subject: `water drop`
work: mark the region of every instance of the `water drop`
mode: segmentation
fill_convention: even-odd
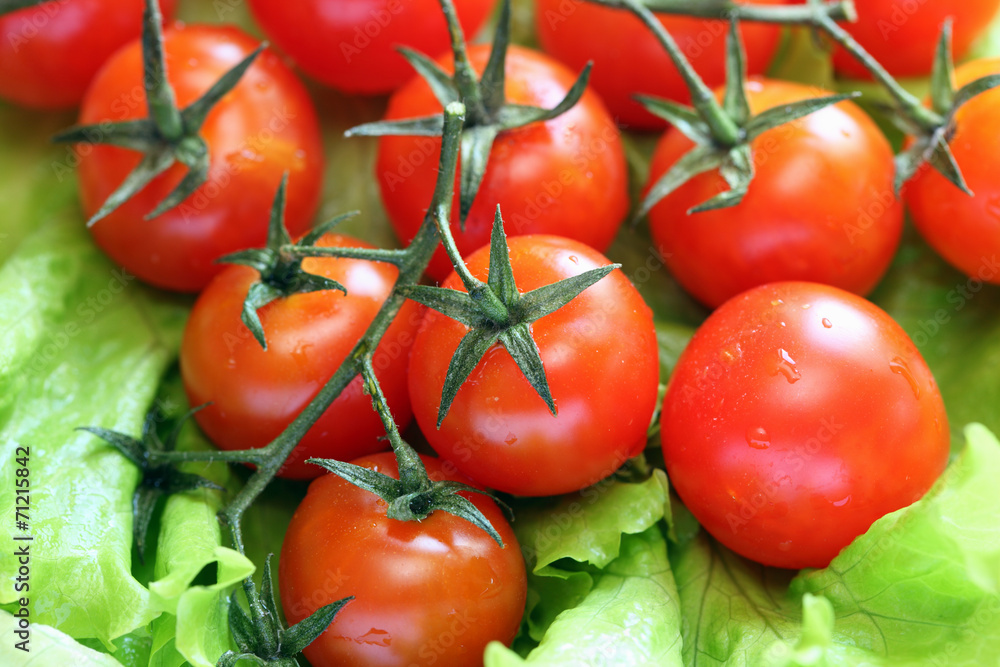
[[[832,322],[827,318],[823,318],[822,321],[822,325],[828,329],[833,327]]]
[[[731,366],[737,363],[742,358],[742,350],[740,345],[738,342],[734,347],[725,349],[721,351],[720,356],[721,360],[726,364]]]
[[[574,264],[578,264],[579,260],[577,256],[572,255],[568,257],[569,261],[573,262]]]
[[[510,432],[507,436],[505,440],[505,443],[509,445],[513,445],[517,441],[517,437],[514,433]]]
[[[748,430],[746,434],[747,443],[752,447],[756,449],[766,449],[771,445],[768,433],[761,427],[753,427]]]
[[[852,499],[852,495],[849,495],[844,498],[840,500],[833,502],[833,506],[838,507],[843,507],[849,504]]]
[[[811,308],[811,304],[805,303],[807,304],[804,304],[800,307],[804,310],[807,310]]]
[[[920,399],[920,388],[917,382],[903,358],[896,356],[889,364],[891,371],[896,374],[903,376],[910,386],[916,398]]]
[[[796,366],[796,363],[785,349],[779,347],[778,354],[779,358],[773,374],[781,373],[789,383],[794,383],[801,379],[801,375]]]
[[[781,542],[777,545],[779,550],[783,552],[791,551],[792,545],[792,541],[790,540]]]

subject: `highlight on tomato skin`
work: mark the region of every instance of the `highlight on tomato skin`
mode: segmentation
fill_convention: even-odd
[[[488,243],[497,204],[503,210],[508,235],[553,234],[578,240],[603,252],[612,242],[629,209],[628,172],[620,132],[597,95],[589,89],[575,106],[556,118],[501,133],[494,142],[485,175],[463,229],[458,225],[459,189],[457,176],[451,229],[460,253],[467,254]],[[439,137],[387,136],[379,138],[376,171],[383,202],[394,230],[403,243],[413,238],[422,223],[425,208],[433,193],[440,150]],[[575,83],[577,74],[541,52],[512,44],[506,59],[506,98],[509,103],[551,108],[557,105]],[[424,79],[415,77],[391,95],[386,113],[387,121],[439,114],[442,108]],[[426,273],[439,282],[451,272],[451,265],[442,249],[436,252]],[[489,56],[490,45],[469,45],[469,59],[480,76]],[[453,72],[451,53],[437,60],[446,72]]]
[[[0,97],[26,107],[46,110],[70,108],[80,105],[89,84],[106,60],[119,48],[141,35],[144,0],[64,0],[19,10],[0,17]],[[175,13],[177,0],[160,0],[160,7],[165,21],[170,21]]]
[[[995,89],[979,95],[959,108],[955,117],[955,128],[948,143],[973,196],[967,195],[931,168],[924,167],[904,186],[903,193],[907,208],[916,227],[928,244],[949,263],[972,279],[1000,285],[1000,182],[997,178],[1000,167],[1000,90]],[[970,61],[956,68],[955,77],[957,88],[983,76],[1000,73],[1000,57]]]
[[[519,628],[527,594],[525,565],[515,534],[495,501],[475,492],[467,496],[499,532],[505,546],[501,548],[486,532],[461,518],[438,509],[420,522],[387,519],[385,502],[372,493],[359,489],[331,473],[314,481],[292,519],[282,545],[279,578],[282,605],[289,624],[301,620],[320,607],[352,594],[354,598],[335,618],[329,629],[303,651],[313,667],[344,665],[377,665],[388,667],[437,664],[452,667],[481,667],[485,645],[494,640],[510,645]],[[390,452],[357,459],[354,463],[398,478],[396,460]],[[443,461],[430,457],[421,457],[432,480],[469,481]]]
[[[737,206],[689,214],[690,209],[705,202],[727,187],[717,169],[694,177],[655,205],[649,213],[650,232],[671,274],[695,298],[712,308],[755,285],[784,280],[801,280],[829,284],[862,295],[871,291],[887,270],[902,238],[903,204],[894,194],[894,156],[891,146],[874,121],[854,102],[844,101],[763,133],[751,143],[756,174],[744,199]],[[746,86],[752,113],[792,102],[826,94],[822,89],[774,79],[751,79]],[[647,191],[693,144],[676,129],[669,129],[660,140],[652,157]]]
[[[846,546],[882,516],[915,502],[932,486],[947,464],[950,446],[948,420],[936,382],[913,342],[888,314],[862,298],[831,286],[787,281],[756,287],[726,302],[702,324],[679,359],[670,380],[661,415],[661,438],[666,468],[673,488],[705,529],[723,545],[761,564],[785,568],[824,567]]]
[[[210,163],[207,181],[181,204],[149,221],[144,217],[169,195],[188,172],[185,166],[176,163],[124,204],[90,228],[96,243],[116,262],[148,284],[175,291],[197,292],[223,267],[214,261],[225,254],[265,245],[273,186],[289,173],[285,222],[293,237],[306,232],[320,201],[324,159],[321,133],[314,105],[304,85],[276,54],[266,49],[252,64],[235,87],[209,112],[200,133],[209,146]],[[229,70],[257,48],[260,42],[237,27],[175,23],[164,30],[167,75],[181,109],[192,103]],[[81,106],[79,124],[86,125],[148,118],[148,111],[142,86],[143,64],[140,43],[137,39],[116,52],[94,79]],[[85,216],[91,218],[143,158],[139,152],[108,145],[81,144],[77,145],[79,189]]]
[[[586,2],[568,2],[564,0],[537,0],[535,4],[535,27],[542,49],[574,70],[580,70],[589,60],[594,62],[590,85],[601,97],[618,123],[632,130],[660,130],[667,126],[666,121],[651,114],[634,97],[636,92],[688,104],[691,96],[679,72],[652,33],[644,27],[637,17],[626,10],[609,8]],[[697,72],[712,89],[725,81],[725,49],[727,21],[657,14]],[[763,75],[777,50],[781,34],[780,26],[746,22],[739,25],[750,75]],[[786,5],[786,0],[755,0],[754,5]]]
[[[229,266],[208,285],[196,302],[185,329],[180,356],[181,372],[191,405],[211,404],[194,415],[199,425],[217,448],[231,450],[263,447],[280,434],[320,390],[359,339],[391,292],[399,269],[389,264],[342,258],[307,258],[302,262],[303,270],[335,280],[346,286],[347,294],[331,291],[296,294],[273,302],[258,310],[269,348],[264,351],[240,319],[244,297],[260,274],[247,266]],[[305,463],[310,457],[346,460],[388,449],[384,428],[358,376],[303,437],[277,475],[294,479],[311,479],[326,473],[321,467]],[[410,349],[423,314],[422,306],[407,300],[391,323],[373,358],[376,374],[397,424],[404,429],[412,417],[406,375]],[[372,247],[367,244],[340,234],[325,234],[317,246]]]
[[[255,18],[278,48],[287,53],[307,75],[345,93],[368,95],[384,94],[394,91],[414,74],[413,68],[396,50],[399,45],[409,47],[434,58],[449,47],[449,39],[445,21],[438,0],[356,0],[332,3],[327,0],[295,0],[289,3],[270,0],[249,0]],[[474,37],[493,9],[496,0],[454,0],[455,9],[467,38]]]
[[[931,73],[937,41],[943,24],[950,16],[953,20],[953,51],[955,58],[961,60],[968,52],[973,43],[986,29],[1000,8],[1000,0],[907,0],[854,0],[858,21],[840,24],[891,74],[897,77],[924,77]],[[836,47],[833,53],[834,68],[838,75],[866,80],[872,79],[866,68],[842,48]]]
[[[530,324],[558,413],[554,417],[506,350],[499,343],[489,350],[460,389],[438,430],[438,408],[449,363],[468,327],[433,310],[428,312],[415,341],[409,367],[410,392],[417,424],[435,451],[480,485],[508,493],[533,497],[573,492],[603,479],[645,448],[647,430],[655,407],[659,375],[657,345],[651,310],[623,272],[616,270],[589,287],[562,308]],[[523,293],[610,263],[608,259],[582,243],[555,236],[531,235],[509,238],[510,260],[518,290]],[[485,281],[489,262],[488,245],[465,258],[472,275]],[[456,273],[443,282],[445,288],[464,289]]]

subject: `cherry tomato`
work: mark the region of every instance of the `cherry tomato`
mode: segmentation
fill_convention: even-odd
[[[925,77],[931,72],[936,46],[945,18],[953,17],[953,50],[956,58],[961,59],[995,16],[1000,5],[1000,0],[964,0],[960,3],[949,0],[855,0],[858,21],[841,24],[868,52],[894,76],[905,77]],[[867,80],[871,78],[866,69],[849,53],[838,47],[834,52],[834,67],[838,74]]]
[[[757,287],[725,303],[703,323],[677,362],[663,403],[661,434],[666,467],[673,487],[704,528],[727,547],[765,565],[790,568],[825,567],[837,553],[881,516],[914,502],[926,492],[944,469],[950,452],[947,417],[936,382],[910,338],[885,312],[862,298],[833,287],[810,283],[786,282]]]
[[[213,402],[194,416],[203,430],[219,448],[229,450],[262,447],[275,438],[301,412],[341,364],[392,291],[399,270],[390,264],[339,258],[310,258],[303,260],[303,270],[339,281],[348,292],[326,291],[296,294],[270,303],[258,311],[269,347],[264,351],[240,319],[244,299],[251,284],[260,277],[256,270],[243,266],[230,266],[213,280],[198,299],[186,327],[181,352],[181,369],[191,405]],[[384,428],[358,376],[305,435],[278,475],[298,479],[314,478],[324,473],[322,468],[304,462],[311,457],[347,460],[388,448]],[[374,355],[375,371],[397,423],[404,428],[411,418],[406,375],[409,354],[423,310],[408,301],[394,319]],[[322,246],[371,247],[348,237],[328,233],[317,244]]]
[[[1000,284],[1000,185],[996,177],[1000,164],[997,157],[1000,147],[1000,92],[994,89],[975,98],[961,107],[956,114],[956,130],[948,143],[974,197],[969,197],[932,169],[924,167],[904,187],[904,197],[914,223],[929,244],[951,264],[974,279]],[[956,69],[956,82],[960,86],[986,75],[1000,73],[1000,58],[971,61]]]
[[[0,97],[28,107],[46,109],[70,108],[79,104],[89,84],[100,67],[117,49],[141,35],[144,0],[58,0],[10,13],[0,18]],[[177,0],[161,0],[160,4],[163,15],[168,20],[173,16]]]
[[[238,84],[209,114],[200,132],[210,147],[211,162],[208,180],[182,204],[152,220],[143,220],[175,187],[188,170],[178,163],[151,182],[145,189],[91,228],[96,242],[116,261],[148,283],[179,291],[198,291],[222,268],[212,262],[223,254],[264,245],[273,190],[285,172],[289,172],[286,223],[293,236],[306,230],[319,202],[323,157],[319,127],[314,107],[303,85],[276,55],[267,51],[260,55]],[[259,42],[235,27],[179,25],[166,29],[164,39],[168,76],[181,108],[193,102],[220,77],[256,48]],[[92,124],[148,117],[142,83],[143,64],[138,40],[118,51],[97,75],[83,102],[80,124]],[[85,215],[92,216],[141,159],[140,153],[116,147],[78,145],[80,190]]]
[[[582,292],[567,305],[531,325],[558,413],[554,417],[500,343],[487,353],[458,392],[439,430],[435,426],[445,377],[452,355],[468,328],[438,312],[428,311],[411,354],[409,382],[416,420],[433,448],[476,482],[504,492],[530,496],[553,495],[574,491],[603,479],[644,448],[649,423],[655,406],[658,382],[658,353],[651,311],[623,273],[615,271]],[[525,292],[609,263],[601,254],[579,242],[554,236],[534,235],[509,238],[510,258],[519,290]],[[486,246],[466,259],[472,274],[486,280],[490,249]],[[463,289],[455,273],[444,282],[444,288]]]
[[[557,118],[501,133],[494,143],[485,176],[462,232],[458,224],[458,194],[454,200],[452,232],[463,256],[488,243],[497,205],[502,206],[509,235],[545,233],[576,239],[602,251],[609,246],[629,208],[627,170],[619,131],[595,94],[587,91],[577,105]],[[407,242],[417,233],[434,189],[441,140],[427,137],[382,137],[379,144],[376,169],[383,201],[397,236]],[[577,78],[575,74],[543,54],[512,45],[506,61],[506,94],[508,102],[550,108],[559,103]],[[440,113],[441,108],[426,82],[416,77],[390,97],[386,119],[410,118]],[[438,250],[427,273],[439,281],[448,275],[452,267],[443,250]],[[490,51],[487,45],[470,46],[470,61],[479,73],[485,65]],[[453,67],[450,54],[439,61],[449,73]]]
[[[649,214],[651,233],[669,268],[682,286],[699,300],[712,307],[755,285],[781,280],[806,280],[830,284],[862,295],[871,290],[888,268],[902,234],[903,207],[893,194],[894,165],[892,148],[872,120],[853,102],[843,102],[762,134],[752,144],[756,174],[743,201],[735,207],[687,215],[686,211],[712,198],[727,186],[717,170],[697,176],[662,200]],[[797,84],[773,80],[749,80],[747,87],[753,112],[828,93]],[[693,144],[678,131],[671,128],[661,140],[652,159],[649,184],[655,183]]]
[[[303,651],[313,667],[340,665],[377,665],[385,667],[438,664],[453,667],[481,667],[486,643],[496,640],[510,644],[518,630],[526,599],[525,567],[515,535],[495,502],[479,494],[467,495],[500,534],[505,546],[501,548],[487,533],[467,521],[439,510],[420,522],[405,522],[387,518],[385,501],[331,474],[315,480],[291,521],[281,551],[279,580],[282,603],[288,623],[295,623],[322,606],[350,595],[356,596],[338,614],[326,632]],[[362,458],[353,463],[399,478],[394,455],[387,453]],[[432,479],[468,482],[439,460],[425,456],[424,462]]]
[[[345,92],[359,94],[381,94],[393,91],[413,75],[414,70],[396,50],[400,44],[433,56],[448,48],[449,40],[445,19],[437,0],[353,0],[335,3],[324,0],[297,0],[293,2],[275,2],[271,0],[250,0],[250,6],[256,19],[279,48],[288,53],[307,74],[328,85]],[[455,0],[454,4],[465,34],[472,39],[493,8],[494,0]]]
[[[679,73],[663,48],[639,19],[627,11],[605,7],[578,0],[536,0],[535,28],[543,49],[573,69],[580,69],[588,61],[594,61],[591,84],[605,102],[618,123],[631,129],[645,130],[662,129],[667,123],[648,112],[632,96],[638,93],[689,103],[690,96]],[[725,82],[725,47],[728,23],[722,20],[713,20],[657,14],[660,20],[708,86],[715,87]],[[745,45],[749,74],[763,74],[777,49],[781,27],[756,23],[741,23],[740,32]],[[753,4],[766,5],[784,4],[785,0],[761,0]]]

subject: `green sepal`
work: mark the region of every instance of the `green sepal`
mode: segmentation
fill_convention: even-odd
[[[286,629],[282,637],[282,653],[289,657],[299,653],[324,632],[332,622],[337,614],[350,602],[355,598],[351,597],[344,598],[319,608],[308,617]]]
[[[421,285],[401,285],[397,287],[397,292],[403,296],[444,314],[469,327],[477,326],[482,327],[490,325],[488,319],[477,311],[471,311],[467,308],[468,302],[468,295],[460,291],[437,287]]]
[[[421,521],[435,511],[441,510],[466,519],[489,534],[500,546],[504,546],[501,536],[476,506],[458,493],[467,492],[482,494],[499,503],[491,494],[458,482],[450,481],[430,482],[422,463],[411,448],[396,449],[398,459],[400,453],[408,449],[412,456],[399,462],[400,477],[409,481],[403,481],[364,467],[340,461],[324,459],[308,459],[307,463],[317,464],[348,482],[381,498],[388,504],[387,517],[402,521]],[[410,466],[418,466],[417,474],[405,474],[414,469]]]
[[[634,97],[651,113],[667,122],[694,142],[701,145],[712,143],[711,129],[693,108],[669,100],[638,94]]]
[[[500,334],[499,339],[532,387],[545,403],[552,415],[556,417],[557,411],[547,380],[540,352],[534,340],[528,323],[522,323],[506,329]]]
[[[259,316],[259,310],[273,301],[296,294],[332,290],[340,291],[346,294],[346,288],[337,281],[301,270],[302,257],[289,257],[285,249],[310,247],[327,231],[353,213],[344,214],[322,225],[308,234],[297,244],[293,244],[284,222],[284,214],[288,176],[287,171],[283,176],[276,193],[270,214],[266,247],[242,251],[224,256],[218,262],[250,266],[260,273],[259,279],[251,284],[244,299],[241,320],[263,349],[267,349],[266,337]]]
[[[503,222],[500,206],[497,205],[491,234],[490,257],[490,272],[487,278],[487,284],[498,298],[505,303],[513,303],[517,301],[519,295],[509,258],[509,248]]]
[[[462,34],[450,0],[441,2],[453,41],[454,74],[449,76],[431,59],[410,49],[401,48],[400,52],[428,84],[442,108],[454,101],[462,101],[469,109],[461,139],[460,185],[458,221],[462,230],[480,188],[495,139],[501,132],[552,119],[561,115],[574,106],[585,92],[591,69],[589,62],[561,101],[552,109],[507,103],[504,92],[506,55],[510,39],[511,8],[509,0],[502,1],[490,55],[481,77],[477,82],[469,61],[466,46],[458,37]],[[347,130],[344,136],[441,136],[443,129],[443,114],[419,118],[365,123]]]
[[[448,412],[458,391],[485,354],[500,339],[500,331],[484,328],[472,328],[464,335],[452,356],[445,377],[436,425],[439,429]]]
[[[692,214],[735,206],[739,204],[747,193],[755,172],[753,164],[752,151],[749,144],[743,143],[729,150],[718,169],[730,188],[705,202],[690,209],[687,214]]]
[[[723,109],[737,125],[741,127],[745,126],[751,116],[745,85],[746,81],[746,59],[744,46],[738,32],[738,21],[734,17],[730,21],[730,29],[726,44],[726,61],[725,65],[726,83],[722,105]]]
[[[853,92],[842,94],[836,94],[789,103],[763,111],[750,119],[745,125],[746,140],[751,141],[767,131],[809,115],[826,107],[834,105],[846,100],[854,99],[860,96],[860,92]]]
[[[952,17],[948,16],[943,23],[940,36],[937,45],[931,75],[930,95],[933,109],[939,114],[947,116],[954,104],[954,63],[952,51]]]
[[[202,405],[192,409],[178,419],[172,430],[164,440],[160,438],[157,426],[163,415],[155,407],[146,415],[141,436],[137,438],[123,433],[95,426],[83,426],[75,429],[88,432],[107,442],[141,470],[142,478],[133,495],[133,537],[140,562],[144,562],[144,554],[148,530],[159,499],[163,497],[199,488],[208,488],[224,492],[222,487],[204,477],[180,471],[170,463],[156,465],[151,462],[151,453],[159,453],[174,450],[181,428],[195,413],[206,406]]]
[[[638,218],[644,216],[656,205],[666,197],[696,176],[721,166],[726,156],[711,145],[700,145],[693,148],[682,156],[669,170],[654,183],[641,203],[637,213]]]
[[[176,187],[143,218],[148,220],[156,217],[179,205],[207,181],[211,162],[207,144],[198,133],[212,107],[235,87],[245,72],[264,48],[263,44],[222,76],[197,100],[182,110],[177,107],[174,91],[167,78],[163,44],[162,17],[156,0],[146,0],[143,22],[142,46],[143,58],[143,85],[146,95],[149,117],[145,119],[72,127],[55,135],[53,141],[61,143],[85,143],[117,146],[144,153],[144,157],[87,222],[88,227],[103,219],[133,197],[154,179],[179,161],[188,171]]]
[[[551,284],[540,287],[521,295],[517,310],[518,318],[524,321],[534,321],[554,312],[567,304],[586,289],[617,269],[621,268],[620,264],[615,263],[596,268]]]

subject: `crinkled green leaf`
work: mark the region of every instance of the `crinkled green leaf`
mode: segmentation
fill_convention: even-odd
[[[49,624],[74,637],[95,637],[110,647],[111,640],[149,622],[157,614],[149,605],[149,592],[132,576],[132,496],[140,472],[116,450],[89,433],[74,430],[77,426],[93,424],[138,435],[161,374],[176,349],[185,312],[140,286],[132,276],[112,266],[91,243],[80,219],[72,215],[53,219],[25,241],[0,270],[0,319],[4,344],[0,349],[0,455],[11,462],[19,446],[29,447],[31,489],[30,528],[33,553],[45,555],[32,562],[32,604],[35,622]],[[9,526],[14,524],[14,475],[0,478],[0,513]],[[0,602],[8,604],[18,597],[12,586],[12,558],[0,563]],[[12,531],[0,532],[0,546],[4,553],[13,553]]]
[[[17,630],[18,619],[6,611],[0,610],[0,634],[4,638],[0,645],[0,664],[12,666],[27,667],[68,666],[77,667],[122,667],[122,663],[109,655],[85,646],[79,643],[71,637],[50,626],[32,622],[30,628],[30,636],[27,653],[17,648],[16,643],[22,640],[13,633]]]

